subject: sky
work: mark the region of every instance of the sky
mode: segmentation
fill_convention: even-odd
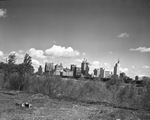
[[[23,60],[25,54],[28,53],[32,58],[32,62],[36,71],[40,64],[44,67],[45,62],[53,62],[54,64],[58,64],[62,63],[64,67],[70,67],[71,64],[76,64],[79,68],[84,58],[90,63],[90,72],[91,74],[94,68],[104,67],[106,71],[107,70],[113,70],[113,68],[118,59],[120,60],[119,71],[124,72],[131,77],[135,77],[136,75],[143,76],[150,76],[150,6],[150,0],[2,0],[0,3],[0,61],[4,62],[10,53],[15,53],[17,57],[17,63],[21,63]]]

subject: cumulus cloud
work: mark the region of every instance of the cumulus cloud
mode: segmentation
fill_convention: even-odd
[[[147,69],[150,68],[150,66],[146,65],[141,67]]]
[[[10,55],[11,54],[15,54],[17,59],[16,58],[16,63],[22,63],[24,58],[24,54],[23,53],[19,53],[19,51],[17,52],[18,51],[13,51],[8,54]]]
[[[105,62],[104,65],[106,69],[110,70],[111,65],[110,64]]]
[[[120,67],[119,70],[120,71],[126,73],[129,71],[128,68],[124,68]]]
[[[98,61],[93,61],[91,65],[91,67],[95,68],[99,68],[100,64],[100,62]]]
[[[32,64],[36,65],[40,65],[40,62],[38,60],[34,59],[32,59]]]
[[[35,59],[32,59],[32,64],[36,72],[38,69],[38,68],[41,64],[42,63]]]
[[[80,59],[76,59],[75,62],[80,62],[80,63],[84,60]]]
[[[19,57],[20,58],[24,58],[24,54],[14,51],[13,51],[8,54],[15,54],[17,58]]]
[[[45,54],[44,53],[43,50],[37,50],[34,48],[30,48],[29,50],[29,54],[33,57],[40,58],[41,59],[45,59],[47,57],[43,55]]]
[[[133,68],[135,68],[135,66],[130,66]]]
[[[129,34],[125,33],[121,33],[121,34],[116,37],[122,38],[125,37],[129,37]]]
[[[80,55],[80,54],[77,50],[73,50],[73,48],[71,47],[67,47],[67,48],[55,45],[54,45],[50,48],[45,50],[45,54],[49,56],[60,57],[75,57]]]
[[[21,53],[25,52],[22,50],[17,51],[20,53]]]
[[[82,53],[82,55],[86,55],[86,53]]]
[[[1,50],[0,52],[0,56],[1,58],[4,54]]]
[[[130,48],[130,51],[135,51],[146,52],[150,52],[150,46],[149,48],[143,47],[139,47],[137,48],[133,49],[135,48]]]
[[[6,17],[7,10],[5,9],[0,9],[0,17]]]

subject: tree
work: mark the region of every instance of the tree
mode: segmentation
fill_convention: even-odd
[[[16,60],[16,56],[15,53],[13,53],[9,55],[8,58],[8,63],[9,65],[14,64],[15,64]]]
[[[32,60],[31,56],[28,55],[30,54],[26,54],[24,58],[23,66],[25,74],[26,73],[33,73],[34,71],[34,69],[32,65]]]

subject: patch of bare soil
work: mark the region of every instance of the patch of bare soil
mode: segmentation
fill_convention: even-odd
[[[0,120],[150,120],[150,114],[144,111],[139,111],[127,110],[101,105],[95,105],[83,103],[81,103],[73,101],[66,101],[62,99],[61,100],[55,99],[53,99],[45,95],[39,94],[35,94],[27,93],[16,91],[8,91],[0,90]],[[17,104],[15,103],[20,104],[26,102],[27,102],[33,105],[29,108],[26,107],[22,107],[21,105],[15,105]]]

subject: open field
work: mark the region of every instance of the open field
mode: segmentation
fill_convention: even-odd
[[[146,112],[142,111],[127,110],[118,108],[114,108],[110,106],[106,106],[102,104],[101,105],[95,104],[96,105],[84,103],[72,101],[66,101],[62,99],[53,99],[45,95],[39,94],[34,94],[17,91],[8,91],[0,89],[0,120],[149,120],[150,118],[150,114]],[[32,108],[26,108],[19,106],[16,105],[16,103],[21,103],[24,102],[28,102],[32,104]]]

